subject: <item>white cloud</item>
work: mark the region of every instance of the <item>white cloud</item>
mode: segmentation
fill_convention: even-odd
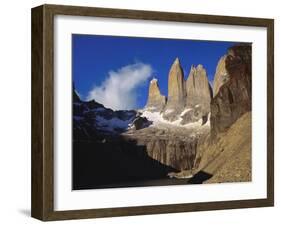
[[[140,85],[144,84],[147,79],[152,76],[152,69],[150,65],[141,63],[136,63],[134,64],[125,66],[116,71],[110,71],[108,76],[103,83],[99,86],[94,87],[89,93],[87,99],[90,100],[94,99],[96,101],[102,104],[106,107],[116,110],[134,109],[136,107],[137,97],[136,90]]]

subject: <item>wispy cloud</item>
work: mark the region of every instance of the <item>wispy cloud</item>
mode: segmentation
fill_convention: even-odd
[[[147,79],[151,76],[153,71],[151,66],[147,64],[141,63],[137,63],[125,66],[116,71],[110,71],[107,78],[103,82],[100,86],[93,87],[93,88],[89,93],[87,99],[92,100],[93,99],[102,104],[106,107],[110,108],[114,110],[129,109],[135,109],[137,102],[137,97],[136,90],[140,85],[144,84]]]

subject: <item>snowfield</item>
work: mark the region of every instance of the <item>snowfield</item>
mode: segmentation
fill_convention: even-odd
[[[192,110],[191,108],[188,108],[183,111],[182,112],[180,115],[181,116],[183,116],[188,112]]]
[[[202,127],[202,119],[198,120],[197,122],[185,124],[183,126],[181,123],[182,119],[180,116],[182,116],[187,112],[191,110],[192,109],[185,109],[180,115],[177,120],[173,121],[172,122],[165,119],[163,117],[162,113],[158,112],[152,112],[148,110],[140,110],[139,112],[141,113],[141,117],[145,117],[150,121],[153,123],[149,126],[156,127],[173,127],[175,126],[185,128],[197,128],[201,127],[202,128],[210,125],[209,118],[207,122]],[[123,120],[116,117],[114,117],[110,119],[106,119],[100,115],[96,116],[96,122],[97,126],[101,128],[103,130],[110,132],[116,132],[116,130],[127,130],[131,128],[132,128],[132,123],[135,118],[133,117],[127,120]],[[81,119],[77,117],[76,120],[77,120]]]
[[[96,116],[96,121],[97,125],[103,129],[104,130],[113,132],[117,129],[126,129],[128,128],[130,123],[132,122],[133,118],[126,120],[122,120],[120,119],[115,117],[110,119],[106,119],[100,116]]]
[[[142,113],[141,117],[146,117],[148,120],[153,122],[151,126],[156,126],[156,127],[161,125],[162,126],[176,126],[188,128],[193,128],[198,127],[209,126],[210,124],[209,119],[208,117],[208,121],[202,126],[202,119],[198,120],[197,122],[185,124],[183,126],[181,123],[182,119],[180,116],[177,120],[173,121],[172,122],[165,119],[163,117],[162,113],[158,112],[152,112],[144,110],[144,111],[140,112]],[[191,110],[192,109],[186,109],[179,115],[182,116],[187,112]]]

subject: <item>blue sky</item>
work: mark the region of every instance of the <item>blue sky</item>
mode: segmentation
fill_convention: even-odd
[[[187,77],[192,64],[196,65],[201,64],[206,68],[209,80],[212,81],[214,76],[215,70],[220,57],[224,55],[229,47],[236,43],[230,42],[201,41],[149,38],[123,37],[108,36],[86,35],[72,34],[72,64],[73,80],[77,91],[83,100],[94,98],[114,109],[123,108],[142,108],[146,103],[149,85],[149,81],[155,76],[158,80],[159,85],[162,94],[167,95],[168,85],[168,74],[171,66],[176,57],[179,58],[185,74],[185,78]],[[130,83],[135,81],[131,88],[121,87],[125,83]],[[111,105],[114,100],[117,106]],[[130,80],[133,75],[136,79]],[[124,102],[128,102],[127,106]]]

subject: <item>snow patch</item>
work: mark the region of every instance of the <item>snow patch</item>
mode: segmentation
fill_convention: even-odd
[[[144,111],[142,113],[142,117],[146,117],[149,121],[152,121],[152,126],[158,126],[160,125],[185,127],[186,128],[201,127],[202,125],[202,119],[198,120],[197,122],[185,124],[183,125],[181,124],[182,118],[176,119],[178,120],[172,121],[172,122],[165,119],[163,117],[162,113],[158,112],[154,112]],[[207,125],[207,123],[203,125]]]
[[[131,123],[132,119],[126,120],[122,120],[118,118],[115,117],[110,119],[106,119],[100,116],[96,116],[96,122],[98,126],[103,128],[104,129],[108,131],[115,131],[115,129],[126,129],[128,128],[130,123]]]
[[[186,108],[188,109],[183,110],[181,114],[179,115],[182,116],[183,116],[188,112],[192,110],[191,108]]]
[[[154,78],[149,82],[151,83],[155,83],[159,81],[155,78]]]
[[[165,114],[169,114],[175,111],[173,110],[175,109],[169,109],[165,111]]]
[[[137,111],[140,111],[138,112],[149,111],[153,111],[157,108],[152,106],[150,107],[145,107],[144,111],[143,109]]]

